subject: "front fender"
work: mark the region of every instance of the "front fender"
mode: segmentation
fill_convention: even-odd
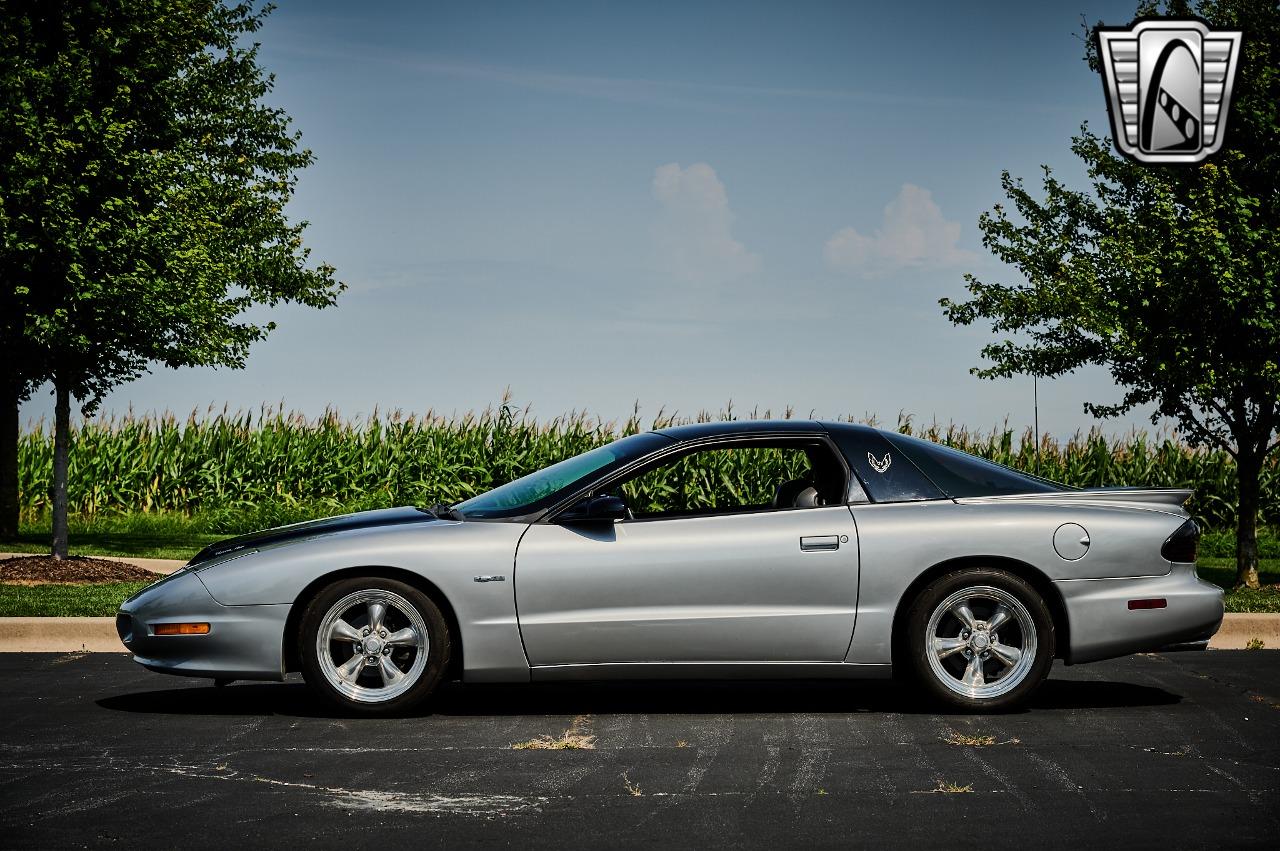
[[[382,569],[392,568],[420,576],[444,595],[457,617],[467,681],[504,681],[529,679],[529,670],[518,630],[512,574],[516,545],[526,528],[525,524],[474,522],[444,522],[352,530],[262,548],[238,557],[194,568],[214,599],[225,606],[299,604],[304,591],[329,575],[364,567],[374,576]],[[506,581],[475,582],[477,576],[504,576]]]

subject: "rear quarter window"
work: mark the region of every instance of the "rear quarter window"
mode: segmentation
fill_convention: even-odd
[[[886,434],[887,439],[938,487],[947,497],[956,498],[1024,494],[1063,491],[1069,488],[940,444],[900,434]]]

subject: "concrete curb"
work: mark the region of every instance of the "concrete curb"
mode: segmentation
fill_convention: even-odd
[[[1268,613],[1227,613],[1224,618],[1223,624],[1210,643],[1211,649],[1245,649],[1250,641],[1256,639],[1263,642],[1265,649],[1280,649],[1280,614]]]
[[[128,652],[119,639],[115,627],[115,619],[110,617],[10,617],[0,619],[0,652]]]
[[[114,618],[94,618],[17,617],[0,619],[0,652],[127,652],[116,634]],[[1263,642],[1266,649],[1280,649],[1280,614],[1250,614],[1227,614],[1220,630],[1211,641],[1210,649],[1245,649],[1251,639],[1257,639]]]
[[[169,559],[160,559],[94,555],[90,557],[111,561],[133,564],[146,570],[161,574],[170,574],[186,564],[185,560]],[[38,555],[42,553],[20,553],[0,552],[0,560],[11,558]]]

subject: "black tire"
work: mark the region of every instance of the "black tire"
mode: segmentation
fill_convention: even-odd
[[[1030,584],[1014,574],[993,568],[967,568],[939,577],[918,593],[909,610],[902,652],[913,681],[928,699],[949,708],[973,712],[1007,711],[1023,704],[1048,675],[1055,653],[1054,621],[1044,600]],[[970,629],[954,613],[960,604],[966,606],[976,628]],[[1002,605],[1008,615],[1002,619],[995,612]],[[988,631],[989,620],[1000,622],[996,629]],[[942,643],[935,648],[934,636]]]
[[[373,576],[345,578],[325,587],[306,604],[297,636],[302,675],[313,692],[330,705],[352,715],[385,716],[401,714],[419,705],[436,690],[448,667],[451,651],[451,637],[447,622],[439,608],[425,593],[399,580]],[[330,637],[328,661],[321,659],[319,633],[326,622],[332,624],[332,612],[355,597],[356,601],[336,616],[360,632],[369,631],[369,602],[382,603],[386,613],[383,633],[392,636],[407,631],[425,636],[425,647],[406,643],[370,655],[351,639]],[[403,665],[405,677],[413,681],[388,684],[381,671],[382,659],[376,664],[360,662],[353,678],[344,678],[339,670],[347,653],[352,654],[348,662],[355,662],[357,656],[371,660],[385,654],[397,672]],[[378,640],[378,635],[369,635],[365,640]]]

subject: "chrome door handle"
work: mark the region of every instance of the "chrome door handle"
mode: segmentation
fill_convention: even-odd
[[[821,536],[802,536],[800,539],[800,549],[803,551],[823,551],[838,550],[840,545],[840,536],[836,535],[825,535]]]

